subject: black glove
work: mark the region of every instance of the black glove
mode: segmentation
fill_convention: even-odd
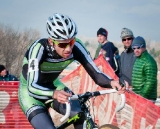
[[[119,78],[119,83],[122,87],[126,86],[125,82],[123,78]]]
[[[68,87],[64,87],[64,91],[68,93],[71,93],[73,95],[74,94]]]

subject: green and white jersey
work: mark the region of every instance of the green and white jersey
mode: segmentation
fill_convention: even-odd
[[[101,73],[94,63],[89,53],[82,44],[82,42],[78,39],[77,38],[73,48],[72,53],[69,57],[65,59],[58,55],[54,48],[49,45],[48,39],[40,39],[36,41],[28,48],[23,61],[22,73],[20,78],[21,84],[21,86],[26,86],[28,90],[29,95],[35,98],[40,99],[48,99],[52,98],[54,90],[58,88],[59,89],[65,86],[64,85],[64,84],[59,81],[58,77],[63,70],[71,63],[75,60],[76,60],[81,63],[88,73],[97,84],[103,87],[110,88],[111,88],[110,83],[111,78],[108,76]]]

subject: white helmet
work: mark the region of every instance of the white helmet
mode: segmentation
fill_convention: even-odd
[[[54,14],[52,15],[54,16],[49,17],[47,21],[47,25],[46,26],[49,37],[55,40],[64,40],[74,38],[77,34],[78,32],[77,27],[74,21],[70,18],[68,16],[56,13]]]

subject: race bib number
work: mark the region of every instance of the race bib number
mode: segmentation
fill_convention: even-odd
[[[30,72],[39,70],[38,69],[38,59],[30,59],[29,62],[29,69],[28,67],[29,70],[28,71]]]

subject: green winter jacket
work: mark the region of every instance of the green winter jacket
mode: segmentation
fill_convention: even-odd
[[[132,76],[132,81],[133,91],[138,94],[139,94],[145,98],[152,100],[156,100],[157,96],[157,66],[156,62],[152,56],[146,51],[143,52],[141,56],[137,58],[133,67]]]

